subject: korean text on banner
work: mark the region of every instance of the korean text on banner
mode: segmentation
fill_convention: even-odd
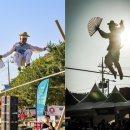
[[[37,94],[37,119],[41,117],[43,117],[45,109],[44,111],[45,107],[45,106],[47,95],[48,89],[49,79],[48,79],[41,81],[42,82],[38,85]]]

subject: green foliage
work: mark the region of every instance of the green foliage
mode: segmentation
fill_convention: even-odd
[[[16,78],[11,81],[11,88],[15,87],[28,82],[53,74],[64,70],[65,60],[65,45],[63,42],[59,42],[59,44],[57,45],[53,43],[49,42],[51,43],[48,43],[48,53],[43,56],[44,57],[39,57],[39,58],[33,61],[30,67],[28,67],[21,72],[19,74]],[[12,90],[8,92],[7,91],[7,95],[14,95],[19,97],[19,107],[21,108],[26,106],[27,107],[35,107],[36,103],[36,93],[37,87],[40,82],[41,81],[39,81],[31,84],[20,87],[17,89]],[[49,80],[49,87],[47,101],[47,105],[50,104],[54,104],[63,105],[64,103],[64,92],[65,76],[64,74],[60,74],[60,75],[52,77]]]

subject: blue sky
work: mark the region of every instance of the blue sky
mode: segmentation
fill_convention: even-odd
[[[100,28],[105,32],[109,32],[109,29],[107,23],[111,21],[109,20],[114,20],[115,22],[119,24],[121,19],[125,20],[124,21],[125,29],[125,38],[122,43],[123,48],[121,49],[120,60],[120,64],[121,64],[124,75],[126,75],[130,76],[130,35],[129,37],[130,31],[130,7],[129,9],[130,1],[128,0],[74,0],[66,0],[66,57],[65,61],[66,67],[82,69],[97,71],[101,70],[102,69],[98,67],[101,62],[102,62],[102,58],[103,56],[104,58],[107,53],[107,49],[106,51],[109,41],[108,40],[101,37],[97,31],[92,37],[89,36],[87,27],[88,25],[89,20],[94,17],[99,17],[103,18]],[[98,84],[101,80],[102,77],[101,74],[90,73],[81,71],[69,70],[66,69],[66,73],[65,77],[66,81],[66,86],[70,91],[77,92],[88,92],[93,86],[96,82],[98,86]],[[124,77],[124,79],[119,81],[119,77],[117,77],[116,82],[110,82],[110,91],[115,87],[113,86],[117,86],[117,88],[126,87],[130,87],[130,79]],[[103,76],[107,79],[114,80],[113,76],[105,75]]]
[[[27,31],[30,36],[30,38],[28,38],[28,43],[29,43],[36,46],[43,47],[47,45],[47,43],[51,41],[57,43],[59,42],[59,40],[63,41],[63,40],[59,32],[55,23],[56,18],[58,20],[64,32],[65,32],[65,1],[63,0],[37,0],[39,1],[31,0],[24,0],[20,1],[16,0],[2,0],[0,4],[0,46],[1,44],[0,50],[0,54],[2,54],[8,51],[12,47],[14,43],[19,41],[19,34],[22,32]],[[7,65],[6,67],[0,70],[0,85],[2,88],[1,84],[5,84],[8,83],[7,72]],[[14,78],[17,74],[17,72],[16,65],[10,63],[10,72],[11,78]],[[44,52],[40,53],[34,53],[32,57],[32,60],[36,58],[40,55],[43,55],[47,52]],[[10,61],[10,56],[8,57],[3,59],[5,63],[9,58]]]

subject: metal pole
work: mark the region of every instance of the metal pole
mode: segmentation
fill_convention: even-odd
[[[10,84],[11,86],[10,77],[10,69],[9,64],[9,60],[7,61],[8,65],[8,79],[9,87],[11,87]]]
[[[102,91],[104,94],[104,85],[103,87],[104,79],[104,71],[103,73],[104,69],[103,62],[103,56],[102,59]]]
[[[109,78],[108,80],[108,96],[109,94]]]
[[[108,95],[109,95],[109,91],[110,89],[109,90],[110,86],[109,82],[111,81],[112,82],[117,82],[114,80],[106,79],[107,87],[108,91]]]
[[[37,114],[37,89],[39,88],[36,88],[36,121],[38,121]]]

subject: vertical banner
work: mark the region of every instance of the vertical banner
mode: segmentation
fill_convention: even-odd
[[[40,121],[38,122],[42,121],[44,113],[45,106],[47,95],[48,89],[49,79],[48,79],[41,81],[42,82],[38,85],[37,92],[37,102],[36,106],[37,110],[36,109],[37,113],[37,121]]]

